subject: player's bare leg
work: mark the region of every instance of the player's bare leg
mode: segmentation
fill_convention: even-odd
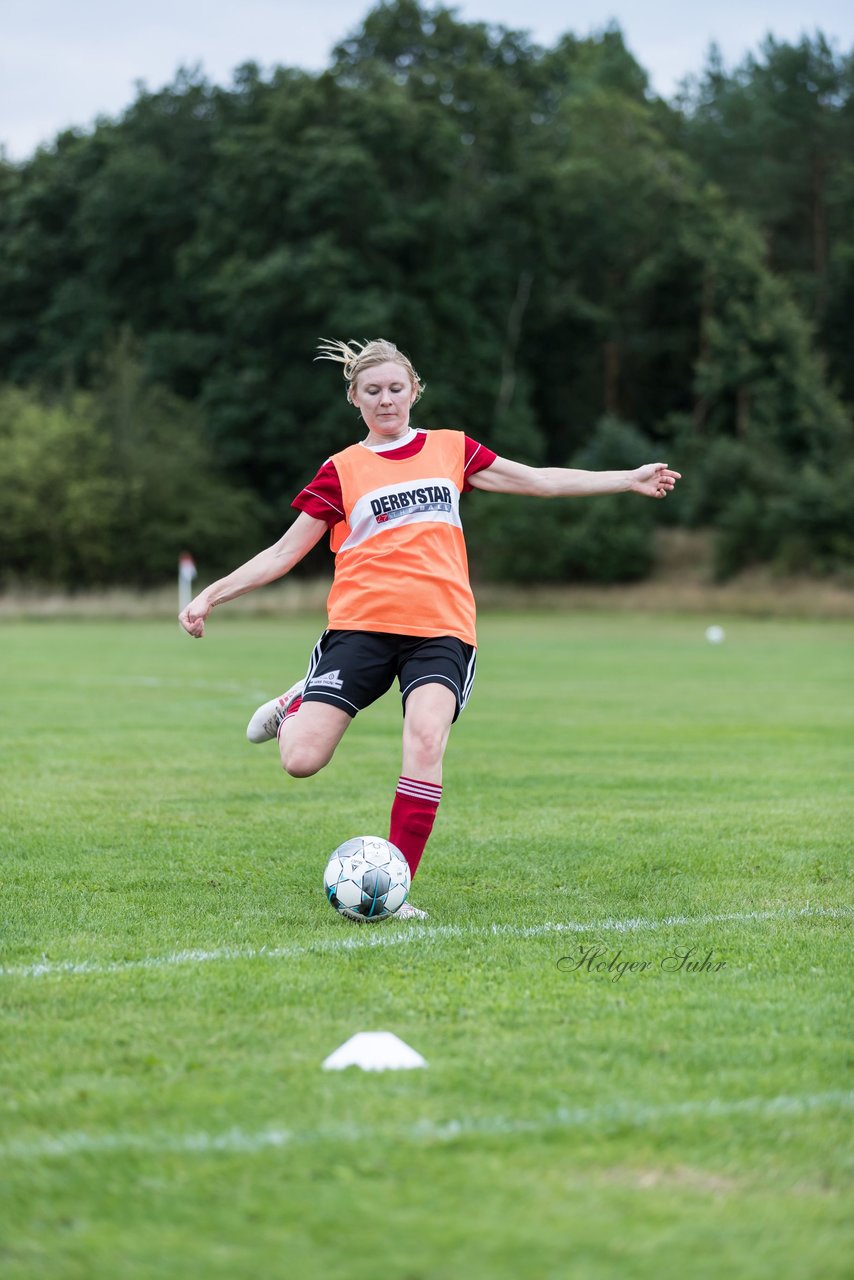
[[[404,721],[402,771],[405,776],[436,784],[442,784],[442,762],[456,710],[456,696],[446,684],[421,684],[412,691],[407,700]]]
[[[279,750],[283,769],[292,777],[308,777],[320,771],[331,760],[337,746],[352,721],[352,717],[340,708],[321,702],[301,702],[298,711],[285,717],[278,733]]]

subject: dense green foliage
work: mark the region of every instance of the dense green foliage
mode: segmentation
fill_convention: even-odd
[[[715,50],[703,75],[688,85],[680,103],[684,113],[683,140],[690,155],[699,163],[704,173],[727,192],[733,204],[749,213],[763,231],[769,266],[785,277],[804,313],[814,322],[833,380],[839,383],[849,403],[854,399],[854,363],[851,358],[854,318],[854,112],[852,56],[840,57],[821,35],[793,46],[766,39],[759,57],[749,57],[742,66],[727,75]]]
[[[461,22],[452,12],[398,0],[374,9],[322,74],[242,66],[227,89],[186,73],[161,92],[142,91],[120,120],[102,122],[90,133],[67,131],[23,165],[0,164],[0,379],[27,388],[28,424],[43,402],[44,436],[56,430],[56,412],[95,413],[68,388],[91,392],[123,333],[132,333],[151,396],[186,400],[187,449],[206,453],[201,473],[186,484],[194,519],[176,526],[164,496],[164,531],[206,555],[214,549],[196,529],[205,505],[215,514],[225,490],[211,460],[254,494],[261,535],[272,539],[289,518],[289,500],[323,458],[352,439],[353,424],[332,369],[310,366],[318,336],[390,336],[410,353],[430,387],[417,421],[461,428],[506,454],[530,461],[578,465],[621,421],[627,446],[611,465],[632,466],[660,455],[690,477],[690,492],[655,518],[718,526],[722,574],[759,558],[802,569],[835,570],[854,550],[850,501],[854,257],[852,64],[818,36],[795,47],[767,42],[759,57],[728,74],[716,58],[674,107],[655,99],[617,30],[540,49],[520,32]],[[477,497],[468,507],[474,557],[486,575],[617,580],[642,575],[649,568],[653,515],[630,502],[591,511],[498,507]],[[28,565],[22,521],[6,569],[72,582],[127,576],[128,567],[88,535],[68,554]],[[127,534],[141,579],[161,572],[160,540],[150,541],[151,522],[127,519]],[[109,516],[85,511],[94,491],[71,482],[60,506],[75,527],[112,529]],[[31,432],[14,394],[3,402],[3,434]],[[111,490],[120,464],[106,438],[96,484]],[[177,474],[162,433],[148,469]],[[218,547],[226,561],[242,552],[245,521],[238,539],[224,528]],[[20,475],[0,456],[0,483]]]
[[[248,558],[262,536],[256,501],[249,490],[227,481],[214,464],[193,405],[156,384],[146,384],[127,349],[114,351],[91,391],[76,391],[46,405],[25,389],[10,386],[0,389],[0,446],[3,462],[3,520],[0,526],[0,562],[7,582],[56,581],[82,586],[114,581],[159,584],[175,572],[177,552],[188,547],[211,564],[241,553]]]
[[[522,1280],[850,1280],[850,929],[851,740],[849,706],[839,691],[850,678],[851,624],[726,621],[727,643],[706,645],[698,621],[645,615],[482,618],[483,647],[473,701],[452,732],[440,816],[412,892],[428,920],[351,927],[325,904],[320,883],[326,852],[358,831],[384,831],[397,774],[401,711],[394,694],[355,721],[328,770],[306,781],[282,776],[274,744],[250,748],[242,734],[258,688],[278,688],[303,668],[320,621],[248,622],[223,611],[199,644],[168,623],[5,624],[0,691],[6,726],[0,744],[0,1004],[0,1258],[3,1280]],[[322,1060],[357,1030],[392,1030],[427,1058],[426,1071],[324,1073]],[[557,967],[585,945],[648,967],[623,973]],[[721,971],[664,971],[676,948],[726,963]]]

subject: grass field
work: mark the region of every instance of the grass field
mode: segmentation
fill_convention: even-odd
[[[483,618],[476,694],[451,737],[440,818],[411,897],[430,920],[351,927],[328,908],[319,889],[326,853],[353,833],[384,833],[399,762],[399,705],[394,694],[355,722],[330,769],[310,781],[283,779],[273,746],[249,747],[242,734],[253,706],[300,674],[319,626],[222,614],[199,644],[165,623],[8,623],[0,627],[2,766],[0,1137],[0,1272],[5,1280],[288,1277],[294,1280],[447,1280],[851,1277],[850,858],[853,831],[852,623],[731,621],[724,645],[707,645],[698,618],[593,615]],[[426,1057],[429,1069],[385,1074],[321,1071],[322,1059],[357,1030],[392,1030]]]

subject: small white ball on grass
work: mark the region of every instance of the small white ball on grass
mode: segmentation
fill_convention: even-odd
[[[710,625],[705,632],[706,641],[712,644],[719,644],[723,642],[725,637],[724,629],[718,625]]]

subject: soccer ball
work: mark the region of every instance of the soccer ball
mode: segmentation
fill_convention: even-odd
[[[330,855],[324,875],[324,891],[329,902],[343,917],[360,922],[382,920],[395,914],[407,899],[411,879],[408,864],[399,849],[387,840],[371,836],[361,836],[347,840]]]

